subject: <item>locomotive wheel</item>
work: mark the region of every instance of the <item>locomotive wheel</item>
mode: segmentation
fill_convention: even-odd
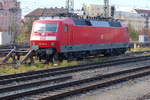
[[[60,60],[60,56],[58,54],[54,54],[52,58],[52,62],[59,62]]]
[[[65,58],[61,55],[59,55],[59,61],[62,62],[63,62],[63,58]]]
[[[108,57],[112,55],[111,50],[108,50],[103,53],[104,55],[104,56]]]
[[[119,49],[113,49],[112,54],[114,56],[119,56],[121,53]]]
[[[51,60],[52,57],[48,55],[47,54],[44,64],[49,64],[47,63],[52,62],[52,58]]]

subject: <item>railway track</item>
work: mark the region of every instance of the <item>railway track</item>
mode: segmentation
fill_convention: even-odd
[[[29,97],[28,99],[30,98],[30,100],[56,100],[64,98],[68,96],[69,96],[85,92],[89,92],[87,91],[92,90],[99,88],[105,87],[122,82],[127,81],[127,80],[148,75],[150,74],[150,66],[142,66],[144,67],[137,68],[133,68],[126,70],[121,71],[112,73],[108,73],[103,75],[98,75],[94,77],[84,79],[80,80],[73,80],[58,84],[55,85],[42,87],[26,91],[20,92],[21,93],[16,93],[9,95],[5,95],[0,97],[0,100],[7,100],[19,98],[23,98],[25,96],[37,95],[35,97]],[[42,93],[45,92],[45,94]],[[24,99],[26,99],[25,97]]]
[[[145,56],[141,57],[133,57],[122,59],[116,60],[100,63],[91,64],[75,66],[66,67],[62,68],[59,68],[44,70],[30,72],[22,73],[17,74],[9,75],[0,76],[0,87],[1,85],[0,92],[1,90],[0,95],[2,95],[4,96],[0,96],[0,100],[10,100],[10,98],[21,98],[24,94],[29,95],[33,93],[37,94],[31,90],[21,92],[17,93],[13,91],[18,91],[18,89],[26,89],[35,87],[34,88],[34,89],[38,86],[39,87],[42,85],[44,85],[41,83],[43,83],[47,84],[52,82],[52,80],[56,82],[57,84],[54,85],[60,85],[60,83],[64,84],[66,84],[62,82],[69,82],[72,77],[70,74],[70,73],[74,73],[77,72],[90,70],[103,68],[108,66],[110,67],[115,65],[128,63],[131,62],[140,61],[149,60],[150,56]],[[63,81],[59,81],[59,78],[60,79],[64,80]],[[42,90],[35,90],[40,92]],[[31,79],[35,80],[34,81],[30,81]],[[24,84],[24,81],[29,81],[29,82],[25,82]],[[40,80],[43,78],[45,80]],[[11,83],[16,83],[12,85]],[[13,92],[17,94],[15,94],[11,93]],[[8,92],[10,92],[9,96],[8,93]],[[57,79],[58,81],[56,81]],[[76,81],[75,79],[74,81]],[[53,84],[52,86],[54,86]],[[5,95],[3,95],[4,93]]]
[[[140,61],[149,60],[150,56],[143,56],[139,57],[134,57],[122,59],[109,61],[101,63],[86,64],[84,65],[71,66],[59,68],[57,68],[45,70],[34,71],[22,73],[15,74],[5,75],[1,75],[0,78],[0,85],[8,84],[13,82],[17,82],[26,81],[33,79],[45,77],[56,76],[63,75],[67,74],[72,73],[89,70],[98,69],[106,67],[111,67],[115,65],[128,63],[131,62]]]
[[[62,82],[68,80],[72,78],[72,76],[62,76],[64,77],[59,77],[47,79],[40,81],[42,80],[38,80],[30,82],[29,82],[22,84],[14,85],[1,88],[0,89],[0,93],[12,91],[17,90],[28,88],[31,88],[42,85],[43,84],[55,82],[59,83],[57,82]]]
[[[140,61],[149,60],[150,56],[148,54],[148,56],[132,57],[125,58],[123,59],[119,59],[108,61],[101,63],[86,64],[84,65],[68,66],[69,67],[56,68],[44,70],[34,71],[22,73],[15,74],[5,75],[1,75],[0,78],[0,85],[11,83],[11,82],[16,81],[28,80],[41,77],[45,76],[49,77],[50,76],[55,76],[76,72],[90,70],[101,68],[108,67],[108,66],[110,67],[116,65],[123,64],[131,62]]]
[[[118,72],[108,74],[104,75],[101,75],[94,77],[81,80],[70,82],[67,83],[54,86],[45,88],[41,88],[40,91],[46,91],[44,90],[49,91],[49,93],[47,92],[47,93],[40,96],[35,97],[30,99],[31,100],[56,100],[60,99],[65,98],[68,96],[70,96],[82,93],[89,92],[90,90],[94,90],[100,88],[107,87],[119,83],[127,81],[131,79],[142,77],[148,75],[150,75],[150,66],[145,66],[145,67],[130,69],[131,70],[126,70]]]
[[[0,56],[3,57],[7,55],[11,50],[15,48],[16,49],[16,53],[21,53],[26,51],[30,48],[29,45],[3,45],[1,46],[0,47]]]

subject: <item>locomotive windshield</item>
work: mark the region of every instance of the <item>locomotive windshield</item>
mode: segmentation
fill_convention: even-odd
[[[57,25],[58,27],[57,23],[35,23],[34,27],[33,32],[57,32]]]

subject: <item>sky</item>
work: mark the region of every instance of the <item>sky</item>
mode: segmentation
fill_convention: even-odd
[[[23,16],[27,14],[37,8],[43,8],[58,7],[65,7],[66,0],[17,0],[21,2],[21,6],[23,13],[22,11]],[[150,9],[150,0],[110,0],[110,5],[115,5],[116,7],[116,9],[125,8],[133,8],[146,9]],[[79,9],[81,8],[83,4],[98,4],[102,5],[103,4],[103,0],[74,0],[75,4],[73,5],[75,5],[75,9]]]

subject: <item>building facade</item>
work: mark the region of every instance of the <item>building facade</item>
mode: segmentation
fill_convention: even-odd
[[[20,2],[19,2],[16,0],[0,0],[0,30],[4,33],[8,35],[4,36],[5,37],[11,38],[10,39],[10,43],[13,39],[14,41],[15,34],[19,33],[20,29],[21,19],[21,13]],[[8,40],[7,43],[9,43]],[[4,43],[5,45],[5,42]]]
[[[133,9],[130,10],[132,11],[119,11],[117,8],[114,14],[114,18],[117,19],[118,19],[125,25],[131,24],[137,31],[139,31],[143,29],[145,25],[145,19],[142,15],[137,12],[137,10]],[[83,5],[84,15],[92,17],[99,16],[105,17],[104,16],[104,7],[103,5],[99,5],[92,4],[88,5]],[[111,7],[109,8],[110,12],[109,10],[109,17],[111,14]]]
[[[64,7],[60,8],[54,7],[56,8],[38,8],[26,15],[25,14],[25,19],[24,17],[25,21],[32,21],[37,20],[41,17],[47,17],[58,16],[59,14],[63,14],[67,13],[67,9],[63,8]]]
[[[125,25],[131,24],[137,31],[141,31],[144,27],[145,23],[145,18],[143,17],[134,10],[134,12],[130,12],[120,11],[116,11],[115,14],[115,19],[118,19]]]
[[[91,4],[89,5],[83,5],[84,15],[92,17],[99,16],[105,17],[104,16],[104,5],[99,5]],[[111,13],[111,7],[109,7],[109,17]]]

